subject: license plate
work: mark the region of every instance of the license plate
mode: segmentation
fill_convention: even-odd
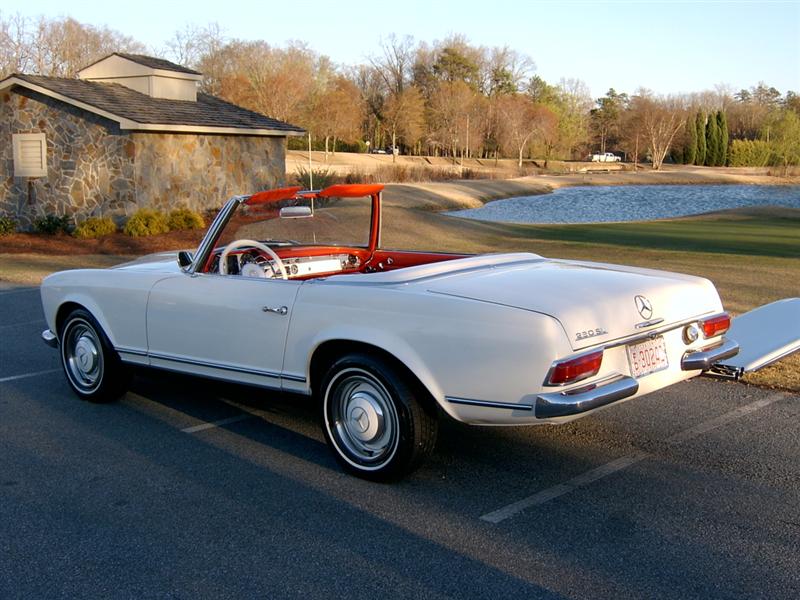
[[[659,336],[654,339],[650,339],[642,342],[626,346],[627,353],[632,376],[636,378],[642,377],[669,367],[666,351],[666,345],[663,337]]]

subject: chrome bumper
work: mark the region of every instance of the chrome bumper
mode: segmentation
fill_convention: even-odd
[[[681,369],[685,371],[697,370],[701,370],[705,371],[710,369],[719,361],[735,356],[739,351],[739,344],[733,340],[727,339],[723,339],[719,344],[699,351],[689,351],[684,354],[681,361]]]
[[[58,338],[51,330],[47,329],[42,332],[41,336],[45,344],[46,344],[52,348],[57,348],[59,343]]]
[[[639,386],[638,382],[633,378],[625,376],[604,384],[587,386],[570,391],[539,394],[536,399],[535,406],[535,418],[552,418],[577,415],[612,403],[632,396],[637,393]]]

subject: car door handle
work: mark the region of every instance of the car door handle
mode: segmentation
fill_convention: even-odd
[[[261,311],[266,312],[275,313],[284,316],[288,313],[288,307],[286,306],[275,307],[263,306]]]

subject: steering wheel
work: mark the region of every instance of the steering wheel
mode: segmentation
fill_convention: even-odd
[[[220,274],[224,275],[228,273],[227,266],[227,261],[228,255],[234,250],[246,246],[251,246],[269,255],[280,271],[281,275],[284,280],[288,279],[288,274],[282,261],[278,255],[269,247],[257,241],[246,239],[240,239],[231,242],[226,246],[220,257],[219,266],[219,270]]]

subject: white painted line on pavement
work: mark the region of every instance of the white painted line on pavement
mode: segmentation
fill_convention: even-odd
[[[672,444],[678,444],[713,430],[741,417],[765,407],[785,397],[785,394],[779,393],[757,401],[756,401],[724,414],[718,417],[704,422],[684,431],[667,438],[667,443]]]
[[[25,288],[23,289],[16,289],[4,290],[0,289],[0,296],[20,293],[33,292],[38,292],[40,288]]]
[[[4,325],[0,325],[0,329],[3,329],[15,327],[35,324],[39,323],[46,324],[45,318],[40,318],[40,319],[29,321],[14,323]]]
[[[570,492],[618,472],[651,456],[650,453],[640,452],[616,459],[573,478],[564,483],[549,488],[523,499],[481,516],[481,520],[496,524],[517,514],[528,508],[541,505]],[[676,445],[709,432],[748,414],[756,411],[786,397],[785,393],[778,393],[763,399],[751,403],[700,424],[667,438],[666,442],[671,445]]]
[[[0,378],[0,383],[4,383],[21,379],[29,378],[52,373],[59,372],[62,370],[59,368],[57,369],[53,369],[30,373]]]
[[[242,421],[253,417],[253,415],[247,414],[243,414],[232,417],[212,422],[209,422],[181,429],[182,432],[189,433],[193,433],[214,428],[233,423]]]

